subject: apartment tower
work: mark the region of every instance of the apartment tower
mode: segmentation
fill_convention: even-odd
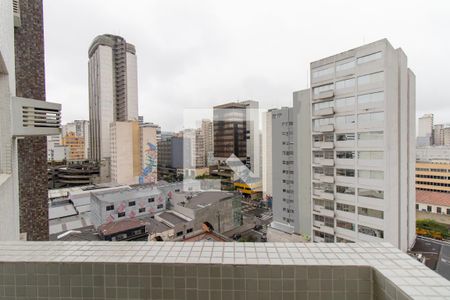
[[[415,234],[415,76],[407,65],[407,57],[401,48],[395,49],[384,39],[335,55],[311,63],[311,137],[312,141],[311,154],[312,163],[311,172],[312,239],[316,242],[379,241],[387,241],[404,251],[413,243]]]
[[[117,121],[138,121],[138,115],[137,72],[137,66],[136,51],[134,45],[127,43],[124,38],[118,36],[107,34],[96,36],[88,51],[89,59],[89,96],[90,130],[90,159],[96,161],[108,160],[111,156],[110,143],[110,124]]]

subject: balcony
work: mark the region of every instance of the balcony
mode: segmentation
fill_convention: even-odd
[[[12,110],[12,136],[41,136],[56,135],[60,134],[61,116],[61,105],[59,104],[31,99],[17,97],[13,97],[11,102]]]
[[[314,142],[313,147],[316,148],[325,149],[323,150],[328,149],[334,149],[334,143],[332,142]]]
[[[320,174],[320,176],[318,176],[318,180],[321,182],[326,183],[334,183],[334,176],[328,176],[324,174]]]
[[[321,100],[334,97],[334,90],[327,90],[329,91],[325,91],[318,93],[320,94],[314,94],[314,100]]]
[[[315,229],[328,234],[330,235],[334,235],[335,234],[334,227],[330,227],[324,224],[326,223],[323,222],[314,220],[313,225],[313,226]]]
[[[327,125],[323,125],[319,126],[318,131],[322,133],[331,132],[335,131],[334,130],[334,126],[333,124],[329,124]]]
[[[416,260],[387,243],[334,243],[330,244],[304,243],[236,243],[190,242],[4,242],[0,243],[1,282],[2,298],[7,299],[72,299],[277,299],[288,297],[292,299],[402,299],[450,299],[450,290],[448,281]]]
[[[313,211],[317,214],[323,216],[334,218],[335,214],[334,215],[334,210],[330,210],[322,206],[318,205],[314,205]]]
[[[320,193],[320,197],[323,199],[333,201],[334,199],[334,193],[330,191],[323,191]]]

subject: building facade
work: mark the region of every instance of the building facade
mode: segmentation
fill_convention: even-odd
[[[416,189],[418,190],[440,192],[446,193],[450,193],[450,163],[447,158],[447,160],[437,161],[417,161],[416,166]]]
[[[151,183],[156,183],[157,177],[157,129],[154,127],[141,127],[137,121],[129,121],[127,122],[115,122],[111,124],[110,132],[111,136],[111,176],[112,182],[122,184]]]
[[[273,192],[272,185],[272,171],[273,173],[272,164],[272,111],[277,109],[272,109],[263,114],[263,124],[262,147],[262,181],[263,197],[268,197],[272,196]]]
[[[385,39],[311,63],[311,87],[312,165],[312,192],[313,220],[312,233],[314,241],[336,242],[343,241],[388,241],[405,252],[415,239],[415,146],[415,76],[407,66],[407,57],[401,49],[395,49]]]
[[[434,118],[433,114],[426,114],[424,115],[418,119],[418,128],[417,145],[420,146],[429,146],[433,144],[434,144],[433,138],[434,136],[433,132],[434,122]]]
[[[449,160],[450,158],[450,147],[448,144],[447,146],[443,145],[439,146],[435,145],[433,146],[427,146],[417,147],[416,150],[416,157],[417,161],[421,161],[423,162],[427,161],[440,160]]]
[[[137,72],[137,66],[136,51],[134,46],[126,42],[122,37],[106,34],[95,38],[90,47],[88,52],[89,56],[89,94],[90,128],[90,159],[96,161],[100,161],[111,157],[110,144],[110,124],[116,121],[138,121],[138,115]]]
[[[213,124],[211,120],[207,119],[203,119],[200,127],[202,136],[204,140],[204,144],[205,166],[208,166],[213,164],[213,160],[209,159],[214,156],[214,141],[213,128]]]

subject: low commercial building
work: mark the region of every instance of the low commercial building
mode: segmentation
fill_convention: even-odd
[[[145,222],[141,220],[133,218],[110,223],[104,224],[98,227],[98,231],[100,235],[101,239],[109,241],[144,241],[148,240],[148,234]]]
[[[418,190],[416,192],[416,210],[431,213],[450,215],[450,193],[445,193],[432,191]]]
[[[254,200],[261,199],[262,197],[262,183],[260,179],[258,178],[254,178],[256,179],[250,179],[245,181],[241,180],[235,181],[234,184],[235,190],[239,192],[243,197],[248,198]]]
[[[426,161],[424,162],[420,161],[416,162],[416,189],[426,191],[433,191],[437,192],[450,193],[450,161],[446,160],[447,161]]]

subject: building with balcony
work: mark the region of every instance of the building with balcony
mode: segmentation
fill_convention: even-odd
[[[314,241],[340,242],[345,241],[388,241],[405,252],[414,241],[415,231],[415,192],[414,188],[415,156],[415,76],[407,66],[407,57],[401,49],[394,49],[388,41],[385,39],[331,56],[311,63],[311,136],[313,144],[311,148],[312,166],[312,185],[311,198],[313,210],[312,236]]]

